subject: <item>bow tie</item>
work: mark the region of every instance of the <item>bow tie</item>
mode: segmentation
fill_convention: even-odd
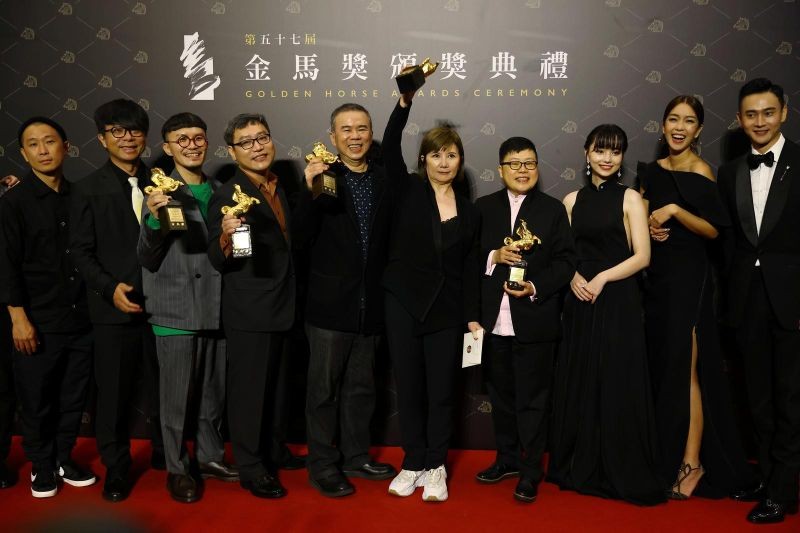
[[[747,160],[750,170],[754,170],[758,168],[762,163],[768,167],[772,167],[774,163],[774,153],[770,151],[764,154],[754,154],[752,153],[747,156]]]

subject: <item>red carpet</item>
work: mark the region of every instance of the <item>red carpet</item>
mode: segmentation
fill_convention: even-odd
[[[281,473],[281,479],[290,494],[281,500],[260,500],[234,485],[210,480],[200,503],[188,505],[171,501],[165,488],[165,473],[147,469],[150,448],[143,440],[134,443],[134,472],[140,476],[129,499],[119,504],[106,503],[101,497],[102,481],[89,488],[63,487],[55,498],[37,500],[30,495],[30,464],[24,461],[18,438],[14,442],[9,464],[19,470],[20,482],[13,488],[0,491],[0,531],[66,531],[108,531],[194,532],[199,531],[349,531],[405,532],[542,531],[685,532],[800,531],[800,515],[792,516],[782,524],[771,526],[751,526],[744,518],[752,504],[694,499],[684,502],[672,502],[653,508],[640,508],[629,504],[560,491],[552,484],[542,483],[537,503],[527,505],[516,502],[512,497],[515,480],[508,480],[488,487],[474,482],[474,474],[491,462],[495,453],[487,451],[454,451],[450,453],[449,501],[436,504],[421,502],[421,488],[410,498],[397,498],[387,494],[388,481],[374,482],[355,479],[356,494],[337,500],[322,497],[308,484],[305,470]],[[93,439],[80,439],[73,457],[99,474],[104,472],[97,455]],[[399,448],[375,449],[377,459],[398,465],[401,455]]]

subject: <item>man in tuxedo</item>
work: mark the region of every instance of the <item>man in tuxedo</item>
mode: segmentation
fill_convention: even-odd
[[[47,117],[33,117],[22,123],[18,137],[22,154],[32,171],[0,200],[0,302],[4,303],[11,318],[14,348],[13,359],[15,385],[21,408],[23,448],[32,465],[31,492],[36,499],[56,496],[59,478],[66,484],[83,488],[96,482],[95,475],[73,462],[71,455],[79,430],[91,373],[92,339],[84,284],[76,272],[69,246],[69,210],[71,188],[63,173],[63,165],[69,145],[63,127]]]
[[[311,158],[305,170],[306,190],[301,193],[294,216],[297,240],[310,249],[310,269],[305,319],[310,351],[306,408],[307,435],[309,448],[308,465],[310,483],[324,496],[333,497],[345,496],[354,492],[354,488],[344,475],[382,481],[397,474],[392,465],[376,462],[369,456],[370,434],[369,427],[375,404],[374,358],[383,325],[383,290],[380,283],[386,261],[389,228],[393,204],[391,191],[383,167],[373,163],[368,157],[372,141],[371,117],[365,108],[357,104],[349,103],[338,107],[331,115],[330,137],[341,162],[330,167],[319,157]],[[314,200],[311,192],[314,180],[326,171],[336,174],[337,199],[322,195]]]
[[[240,114],[230,120],[224,134],[229,154],[239,167],[231,179],[215,191],[209,203],[209,231],[208,254],[212,264],[223,276],[222,301],[222,319],[227,340],[227,412],[234,457],[239,468],[241,486],[257,497],[276,498],[286,495],[277,477],[277,470],[270,460],[273,407],[280,358],[286,346],[286,335],[294,321],[296,283],[291,251],[289,208],[286,195],[275,174],[270,171],[276,153],[267,120],[260,114]],[[243,216],[221,213],[222,207],[235,205],[234,195],[239,196],[237,189],[255,200]],[[242,240],[237,231],[244,222],[249,228],[251,256],[234,254],[234,245]]]
[[[781,127],[787,117],[787,104],[781,87],[764,78],[756,78],[742,86],[739,95],[738,122],[751,143],[751,152],[719,168],[718,184],[733,223],[726,235],[728,320],[737,331],[737,339],[742,352],[748,399],[755,426],[759,466],[763,481],[756,487],[734,493],[734,499],[759,502],[748,515],[748,520],[755,523],[781,522],[786,514],[795,514],[798,509],[798,476],[800,472],[800,240],[796,233],[797,215],[800,211],[800,148],[781,134]]]
[[[191,418],[196,426],[195,451],[201,477],[238,482],[238,471],[223,461],[224,445],[221,430],[225,399],[225,343],[220,322],[221,274],[212,267],[207,254],[208,232],[206,224],[209,200],[220,183],[204,175],[202,167],[207,153],[206,123],[193,113],[179,113],[168,118],[162,127],[163,149],[166,155],[171,156],[175,166],[170,176],[182,185],[173,192],[152,191],[146,198],[146,212],[141,229],[138,246],[138,257],[142,265],[143,287],[156,344],[160,382],[160,415],[167,471],[167,488],[172,498],[185,504],[200,500],[202,487],[192,474],[186,445],[185,427]],[[180,203],[186,226],[184,230],[164,231],[159,215],[161,209],[169,209],[170,200]]]
[[[107,501],[116,502],[126,499],[131,489],[129,474],[131,463],[129,425],[129,414],[137,389],[136,377],[141,371],[153,438],[152,467],[163,469],[164,463],[158,418],[157,368],[153,332],[146,320],[142,288],[141,266],[138,261],[137,252],[143,197],[142,189],[149,180],[148,170],[140,158],[145,149],[149,120],[143,108],[131,100],[117,99],[98,106],[94,115],[98,140],[110,158],[103,166],[75,184],[71,213],[71,251],[87,286],[89,312],[95,335],[95,378],[97,385],[95,429],[99,452],[106,469],[103,496]]]
[[[547,420],[556,346],[560,329],[561,291],[571,280],[576,268],[576,256],[566,210],[561,202],[538,190],[538,156],[534,144],[527,138],[512,137],[502,143],[499,150],[499,172],[505,185],[502,190],[477,200],[476,205],[482,215],[481,248],[486,264],[481,283],[481,323],[491,330],[485,340],[483,369],[491,402],[497,449],[496,462],[475,476],[479,483],[495,483],[510,477],[520,477],[513,494],[516,499],[527,503],[535,501],[543,474],[542,457],[546,441]],[[523,223],[542,242],[526,252],[514,244],[504,245],[504,238],[511,236],[515,241],[520,237],[514,233]],[[523,258],[527,263],[527,273],[521,289],[513,290],[508,284],[510,269]]]

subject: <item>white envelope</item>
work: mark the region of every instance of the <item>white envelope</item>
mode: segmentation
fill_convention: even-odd
[[[481,364],[482,345],[484,334],[484,330],[482,329],[477,332],[478,336],[477,340],[473,338],[473,334],[469,332],[464,335],[462,358],[462,368]]]

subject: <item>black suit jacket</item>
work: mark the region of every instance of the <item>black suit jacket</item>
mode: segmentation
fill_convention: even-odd
[[[305,189],[299,193],[297,203],[292,214],[294,247],[308,249],[310,253],[310,267],[305,320],[316,327],[339,331],[358,332],[362,296],[365,304],[361,332],[365,334],[377,334],[383,329],[383,293],[381,279],[386,262],[390,225],[395,196],[382,166],[370,164],[370,178],[372,182],[372,203],[369,222],[369,238],[366,264],[362,257],[358,222],[350,190],[343,179],[338,180],[338,199],[313,201],[311,193]]]
[[[241,170],[237,169],[233,177],[215,191],[209,203],[209,232],[208,255],[213,266],[223,274],[222,302],[222,320],[226,328],[248,331],[271,332],[287,331],[291,328],[295,314],[296,280],[291,251],[291,243],[287,241],[273,212],[263,195]],[[220,245],[221,223],[223,216],[220,208],[236,204],[232,197],[237,183],[243,192],[259,200],[244,216],[245,221],[250,227],[253,255],[248,258],[225,257]],[[290,211],[285,192],[279,183],[277,191],[286,219],[287,235],[291,235]]]
[[[743,317],[747,289],[756,270],[755,261],[759,260],[770,302],[780,325],[787,330],[800,330],[800,238],[797,233],[798,216],[800,212],[800,147],[787,139],[776,165],[762,221],[760,235],[756,230],[756,226],[749,170],[745,155],[721,167],[718,176],[718,183],[723,201],[731,217],[732,225],[725,233],[728,319],[733,327],[740,326]]]
[[[401,146],[401,136],[409,115],[410,108],[401,108],[398,103],[391,115],[384,135],[382,149],[387,172],[397,188],[398,199],[393,219],[388,260],[383,282],[384,287],[395,296],[412,316],[422,322],[430,318],[438,322],[444,317],[429,317],[429,312],[445,282],[442,266],[442,243],[440,215],[431,185],[416,174],[409,174],[402,155]],[[480,221],[478,212],[468,199],[456,194],[457,209],[459,220],[459,239],[462,252],[461,297],[463,304],[462,318],[464,322],[479,321],[479,291],[478,236]]]
[[[74,259],[87,285],[89,310],[91,321],[97,324],[123,324],[144,319],[144,313],[125,314],[113,305],[113,294],[118,283],[123,282],[134,287],[134,292],[128,294],[128,298],[143,306],[141,269],[137,256],[137,245],[140,227],[131,203],[131,188],[124,172],[108,160],[104,166],[74,184],[72,192],[70,244]],[[149,170],[140,162],[138,174],[139,186],[142,190],[149,181]]]
[[[523,258],[528,262],[527,279],[533,283],[536,289],[536,299],[508,297],[515,336],[521,343],[557,341],[560,332],[561,292],[575,274],[577,259],[566,210],[561,202],[541,192],[535,187],[524,199],[514,224],[514,230],[518,227],[521,219],[525,220],[530,231],[542,240],[541,244],[530,252],[522,252]],[[512,235],[510,224],[511,210],[506,188],[478,199],[476,205],[481,215],[480,257],[484,270],[488,255],[491,251],[502,247],[504,238]],[[491,276],[483,274],[481,284],[481,324],[490,332],[497,321],[503,293],[503,284],[508,278],[510,268],[502,263],[494,266]]]

